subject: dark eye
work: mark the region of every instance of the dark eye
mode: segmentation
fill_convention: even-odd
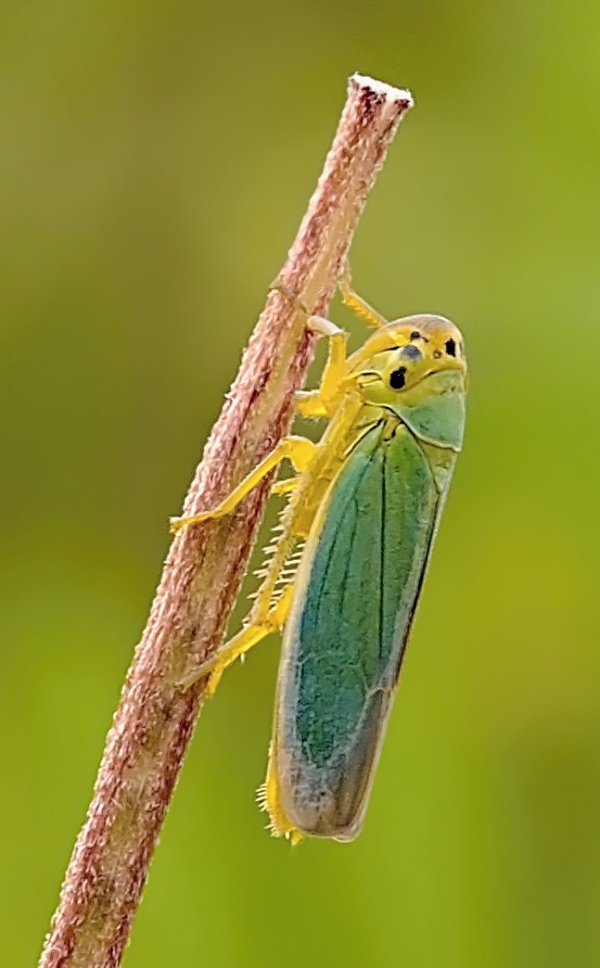
[[[456,344],[454,339],[449,338],[445,344],[446,353],[450,356],[455,357],[456,355]]]
[[[389,379],[390,386],[392,389],[399,390],[403,388],[405,384],[405,379],[406,367],[401,367],[391,372]]]
[[[421,334],[417,331],[412,331],[409,338],[412,342],[412,340],[416,340],[421,338]]]

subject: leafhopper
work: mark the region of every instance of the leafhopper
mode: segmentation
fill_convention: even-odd
[[[346,334],[326,318],[309,317],[306,324],[329,340],[329,352],[319,389],[298,395],[297,408],[303,416],[328,419],[328,426],[317,444],[297,435],[287,437],[216,507],[191,517],[172,519],[173,531],[230,513],[250,490],[285,459],[291,462],[296,476],[275,483],[271,492],[288,496],[276,539],[262,573],[263,580],[242,630],[183,682],[183,687],[209,675],[208,693],[212,695],[225,668],[269,634],[284,628],[267,777],[258,797],[269,815],[272,832],[295,843],[305,836],[329,837],[341,841],[352,841],[361,830],[412,622],[464,431],[467,369],[461,333],[449,319],[434,315],[415,315],[387,322],[351,289],[347,278],[340,287],[343,301],[375,330],[356,353],[346,355]]]

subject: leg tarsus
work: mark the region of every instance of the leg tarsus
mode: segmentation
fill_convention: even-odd
[[[325,418],[330,415],[322,400],[321,395],[319,390],[312,391],[298,391],[295,395],[294,401],[296,409],[301,416],[309,418]]]
[[[347,337],[345,331],[327,318],[319,315],[310,315],[307,320],[307,327],[319,335],[330,339],[337,338],[341,340],[345,343]]]
[[[342,329],[325,317],[317,315],[310,315],[301,300],[279,278],[271,285],[271,289],[282,293],[295,304],[298,309],[306,315],[306,326],[318,335],[326,337],[329,342],[329,350],[328,359],[324,369],[318,393],[322,406],[317,408],[316,414],[311,407],[304,411],[299,407],[300,412],[307,416],[330,416],[335,409],[335,404],[341,385],[346,373],[346,347],[347,335]]]
[[[319,388],[309,396],[296,397],[300,402],[298,409],[304,416],[331,416],[336,409],[339,395],[346,375],[347,359],[346,347],[347,335],[343,330],[326,318],[318,316],[310,316],[306,324],[315,332],[327,338],[329,343],[329,349],[327,361],[324,368]]]
[[[289,459],[300,474],[305,470],[313,456],[316,446],[313,442],[306,438],[295,436],[290,436],[283,439],[241,482],[222,502],[215,507],[201,512],[195,515],[171,518],[170,525],[171,532],[175,534],[183,528],[231,513],[248,493],[269,473],[284,459]]]
[[[288,613],[292,594],[292,586],[288,586],[277,604],[262,617],[258,616],[191,673],[178,682],[178,687],[184,692],[198,681],[206,676],[210,677],[206,692],[207,697],[213,696],[222,675],[226,668],[238,658],[246,654],[251,648],[268,635],[282,628]]]
[[[178,682],[179,689],[186,691],[199,680],[208,676],[209,680],[206,690],[206,697],[210,697],[214,694],[225,669],[239,657],[243,655],[272,630],[251,624],[243,629],[191,673]]]

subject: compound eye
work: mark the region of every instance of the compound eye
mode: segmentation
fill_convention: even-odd
[[[395,390],[399,390],[403,388],[405,384],[406,367],[400,367],[390,373],[389,382],[391,388]]]

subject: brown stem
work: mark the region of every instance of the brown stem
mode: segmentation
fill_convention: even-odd
[[[150,861],[203,699],[202,682],[184,694],[176,687],[179,680],[219,646],[243,575],[268,489],[268,480],[250,495],[231,518],[185,529],[174,539],[140,644],[137,648],[107,740],[90,807],[75,846],[40,962],[41,968],[112,968],[119,965],[146,879]],[[411,94],[357,75],[350,79],[347,101],[325,166],[279,280],[310,312],[325,313],[367,197],[402,115],[412,106]],[[293,414],[293,394],[301,387],[310,358],[312,339],[295,302],[281,292],[271,290],[183,505],[185,515],[212,506],[287,433]]]

